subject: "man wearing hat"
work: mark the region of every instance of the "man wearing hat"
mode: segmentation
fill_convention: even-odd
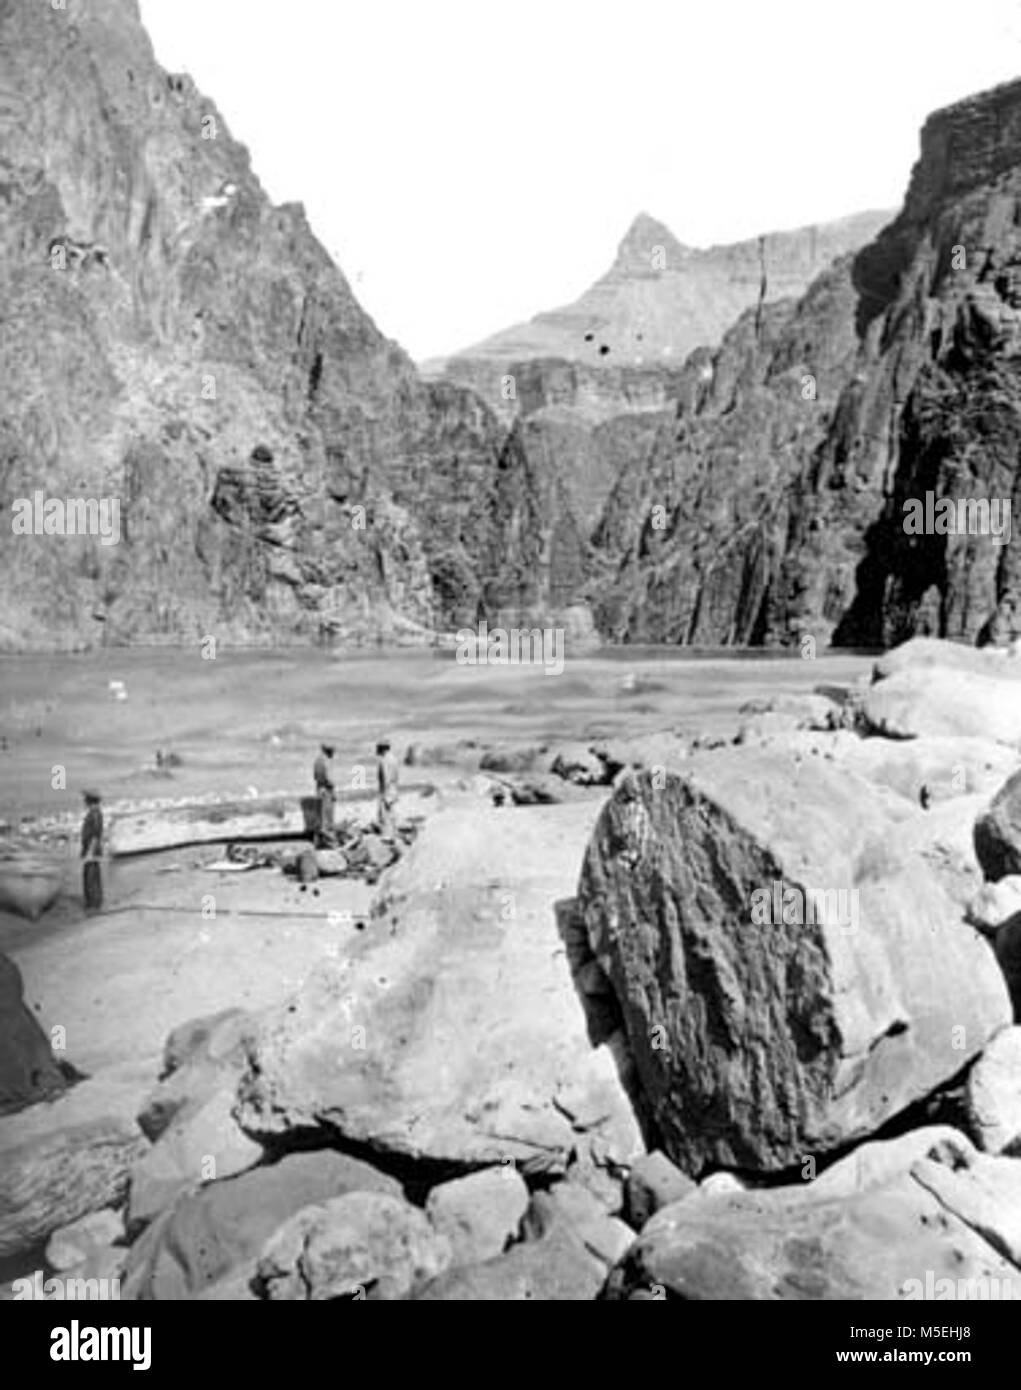
[[[83,795],[87,807],[81,830],[81,857],[83,861],[83,889],[86,912],[99,911],[103,906],[101,864],[103,849],[103,818],[100,806],[101,799],[98,793],[86,790]]]
[[[382,838],[392,841],[395,837],[395,827],[394,812],[397,802],[398,788],[398,770],[397,763],[391,751],[391,743],[389,737],[383,735],[376,744],[378,789],[377,818]]]
[[[335,797],[331,764],[334,753],[334,745],[323,742],[314,763],[313,773],[319,810],[319,823],[317,839],[317,847],[329,848],[335,845],[334,813]]]

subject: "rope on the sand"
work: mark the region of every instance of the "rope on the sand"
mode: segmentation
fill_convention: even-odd
[[[332,917],[341,917],[341,924],[348,922],[366,922],[370,918],[365,914],[332,911],[328,912],[280,911],[222,908],[217,905],[215,917],[228,916],[293,919],[328,920]],[[199,910],[193,907],[143,903],[132,903],[106,909],[91,914],[87,920],[134,911],[176,913],[200,916]],[[206,917],[207,921],[216,919]]]

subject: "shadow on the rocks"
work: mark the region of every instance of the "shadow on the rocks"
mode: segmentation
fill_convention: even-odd
[[[574,987],[584,1012],[589,1040],[594,1049],[605,1044],[611,1052],[621,1084],[630,1102],[647,1148],[651,1150],[660,1146],[660,1137],[639,1082],[637,1069],[630,1048],[622,1011],[611,982],[602,969],[591,949],[575,898],[560,899],[553,905],[558,933],[563,941]]]

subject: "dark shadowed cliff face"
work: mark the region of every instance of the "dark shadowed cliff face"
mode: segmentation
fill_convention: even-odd
[[[692,253],[648,217],[635,222],[608,274],[577,304],[502,335],[428,382],[374,326],[309,228],[300,205],[271,206],[215,108],[186,79],[161,72],[131,0],[68,0],[64,11],[37,0],[0,0],[0,491],[0,646],[15,649],[161,640],[405,642],[485,616],[596,625],[611,640],[692,643],[894,642],[918,630],[969,640],[1002,639],[1021,631],[1021,541],[980,534],[906,534],[903,503],[917,497],[1021,504],[1021,82],[966,101],[929,119],[904,210],[863,252],[832,258],[876,231],[879,214],[734,247]],[[15,534],[12,503],[45,498],[109,499],[120,507],[115,545],[98,536]],[[684,358],[699,335],[712,341]]]
[[[451,574],[468,565],[467,589],[480,587],[463,549],[472,536],[465,514],[494,475],[504,435],[489,412],[462,388],[424,385],[402,351],[381,336],[309,229],[301,206],[272,207],[216,109],[185,78],[167,75],[156,65],[133,0],[69,0],[64,12],[31,0],[0,0],[0,477],[6,513],[0,554],[0,641],[9,647],[194,637],[305,639],[329,633],[350,641],[408,637],[442,623]],[[120,541],[107,546],[94,537],[11,536],[10,505],[38,489],[47,496],[120,499]]]
[[[584,606],[608,637],[669,641],[750,641],[759,629],[756,619],[767,581],[783,551],[786,510],[771,494],[778,476],[793,467],[802,433],[817,430],[822,411],[798,422],[799,440],[785,438],[748,486],[727,422],[727,466],[716,469],[713,486],[688,497],[677,479],[750,383],[760,393],[759,414],[768,409],[775,376],[784,399],[791,395],[790,347],[772,368],[765,357],[748,364],[749,384],[740,379],[749,356],[748,324],[756,324],[763,350],[780,319],[774,302],[804,292],[821,269],[847,250],[858,250],[888,219],[886,214],[868,213],[833,223],[701,251],[681,245],[664,225],[642,214],[631,226],[609,271],[572,306],[542,314],[428,370],[472,387],[511,429],[495,495],[492,541],[479,559],[487,605],[553,620],[563,606]],[[763,305],[732,337],[719,366],[720,385],[706,392],[707,352],[686,361],[698,344],[715,345],[740,313],[759,302]],[[687,417],[699,401],[705,403],[705,420],[688,439],[669,428],[679,404]],[[677,498],[677,507],[669,529],[650,522],[650,507]],[[735,538],[755,551],[734,571],[728,554]],[[713,570],[704,588],[699,577],[703,557]],[[682,530],[691,542],[679,552],[676,541]],[[675,443],[684,444],[685,457],[674,457]]]
[[[788,301],[743,315],[717,354],[696,353],[689,362],[689,401],[669,427],[661,430],[650,458],[623,472],[609,500],[596,538],[605,566],[597,581],[596,614],[599,626],[619,640],[707,645],[757,643],[763,641],[763,610],[792,526],[791,480],[821,443],[854,352],[853,293],[846,259],[817,281],[802,302]]]
[[[811,476],[812,494],[793,540],[786,576],[801,582],[808,613],[835,625],[838,641],[888,644],[920,631],[971,641],[1001,641],[1021,631],[1021,539],[1012,533],[1021,501],[1021,83],[1013,83],[936,113],[923,128],[921,150],[901,217],[854,263],[858,328],[864,335],[856,381],[846,388],[832,429]],[[1011,505],[1011,540],[999,544],[987,534],[906,535],[904,503],[929,493],[935,498],[987,500]],[[839,536],[842,555],[835,559],[820,540],[828,530]],[[784,582],[778,604],[798,619]]]
[[[608,503],[598,538],[609,565],[597,581],[596,615],[604,630],[623,640],[795,643],[805,634],[849,644],[888,644],[922,631],[970,641],[1003,640],[1021,631],[1021,540],[999,543],[989,534],[906,534],[904,503],[925,498],[998,502],[1016,517],[1021,495],[1021,91],[1021,82],[973,98],[929,118],[903,212],[869,247],[822,276],[798,303],[775,306],[758,325],[746,314],[703,368],[708,383],[702,396],[681,406],[674,431],[662,433],[650,461],[622,477]]]

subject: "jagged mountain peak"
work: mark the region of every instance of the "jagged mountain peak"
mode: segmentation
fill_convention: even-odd
[[[680,242],[667,225],[644,211],[635,216],[619,246],[610,274],[658,273],[693,255],[692,249]]]
[[[863,212],[831,222],[699,250],[681,243],[664,223],[643,211],[630,223],[611,268],[574,303],[536,315],[531,321],[508,328],[448,359],[426,365],[430,375],[444,375],[476,390],[504,418],[551,401],[551,393],[542,389],[519,392],[511,403],[502,396],[501,381],[507,372],[521,378],[524,365],[552,361],[557,375],[565,362],[576,368],[576,394],[595,410],[662,408],[670,394],[672,377],[696,347],[716,346],[740,314],[759,300],[765,270],[765,299],[770,302],[801,295],[832,260],[865,246],[889,219],[889,212]],[[563,405],[561,381],[552,393]]]

